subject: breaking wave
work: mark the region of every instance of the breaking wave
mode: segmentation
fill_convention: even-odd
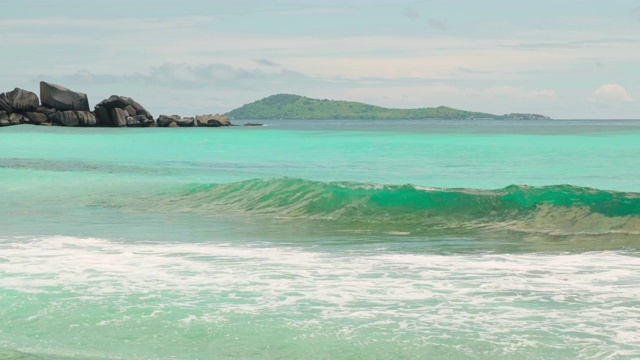
[[[640,234],[640,194],[634,193],[609,191],[569,185],[558,185],[537,187],[514,185],[495,190],[431,188],[411,185],[387,185],[341,182],[323,182],[292,178],[276,178],[272,179],[258,179],[226,184],[192,184],[169,194],[163,194],[170,203],[191,211],[202,210],[216,212],[244,212],[290,218],[300,218],[331,221],[338,224],[347,224],[379,229],[404,229],[411,232],[421,232],[442,229],[495,229],[556,234]]]

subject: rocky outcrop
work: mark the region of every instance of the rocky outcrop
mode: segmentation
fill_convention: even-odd
[[[143,127],[156,126],[151,114],[140,104],[131,98],[114,95],[99,103],[95,108],[95,112],[98,126],[107,126],[124,127],[128,126],[135,127]]]
[[[218,114],[214,115],[209,114],[207,115],[196,116],[196,126],[203,127],[213,127],[230,126],[231,124],[229,119],[227,116]]]
[[[13,91],[1,94],[0,95],[0,110],[10,113],[16,112],[17,113],[22,113],[35,110],[39,105],[39,101],[38,96],[34,93],[22,89],[16,88]]]
[[[49,83],[42,81],[40,85],[40,99],[35,93],[17,88],[12,91],[0,94],[0,126],[5,126],[22,124],[43,125],[55,125],[73,127],[91,127],[95,126],[112,127],[149,127],[153,126],[168,127],[218,127],[231,125],[229,118],[224,115],[203,115],[195,117],[183,117],[176,115],[168,116],[162,115],[155,121],[150,113],[140,104],[131,98],[127,97],[114,95],[104,100],[95,106],[95,112],[89,111],[88,98],[86,94],[70,90],[59,85]]]
[[[95,116],[89,111],[87,95],[75,92],[60,86],[41,82],[40,87],[43,105],[40,105],[40,100],[35,93],[17,88],[12,91],[0,95],[0,111],[4,112],[0,117],[0,126],[25,124],[42,125],[49,125],[53,124],[65,126],[96,126]]]
[[[511,120],[548,120],[552,119],[550,117],[538,114],[520,113],[513,113],[505,115],[505,118]]]
[[[195,118],[184,118],[177,115],[168,116],[166,115],[160,115],[157,121],[157,127],[191,127],[195,126]]]
[[[40,111],[44,108],[39,106],[39,101],[36,94],[28,91],[17,88],[10,92],[0,94],[0,126],[4,126],[26,124],[32,124],[39,125],[47,123],[49,121],[47,116]]]
[[[83,93],[73,91],[58,85],[48,83],[43,81],[44,82],[40,82],[40,95],[43,105],[47,107],[62,111],[76,110],[77,111],[89,111],[89,104],[87,95]]]

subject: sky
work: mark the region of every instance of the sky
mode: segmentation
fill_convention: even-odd
[[[357,101],[388,107],[405,108],[444,106],[500,114],[515,112],[540,113],[555,118],[640,119],[640,0],[327,0],[323,1],[245,0],[187,0],[173,1],[153,0],[0,0],[0,93],[18,87],[37,92],[42,80],[87,93],[92,106],[113,94],[133,97],[155,115],[165,114],[193,115],[224,112],[276,93],[291,93],[315,98]]]

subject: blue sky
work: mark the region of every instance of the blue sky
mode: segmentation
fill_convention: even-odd
[[[591,0],[501,0],[395,0],[263,1],[259,0],[209,1],[184,0],[180,1],[0,0],[0,42],[4,45],[0,61],[0,92],[19,87],[37,91],[40,79],[88,93],[92,105],[113,94],[132,96],[156,115],[177,113],[185,116],[226,111],[275,93],[294,93],[311,97],[360,101],[383,106],[406,108],[446,105],[462,109],[495,113],[526,112],[542,113],[557,118],[640,118],[640,0],[595,1]]]

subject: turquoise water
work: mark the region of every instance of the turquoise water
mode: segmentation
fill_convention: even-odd
[[[0,129],[0,300],[0,359],[393,359],[436,358],[459,359],[632,359],[640,356],[640,121],[574,121],[530,122],[474,121],[270,121],[268,126],[215,129],[85,129],[21,126]]]

